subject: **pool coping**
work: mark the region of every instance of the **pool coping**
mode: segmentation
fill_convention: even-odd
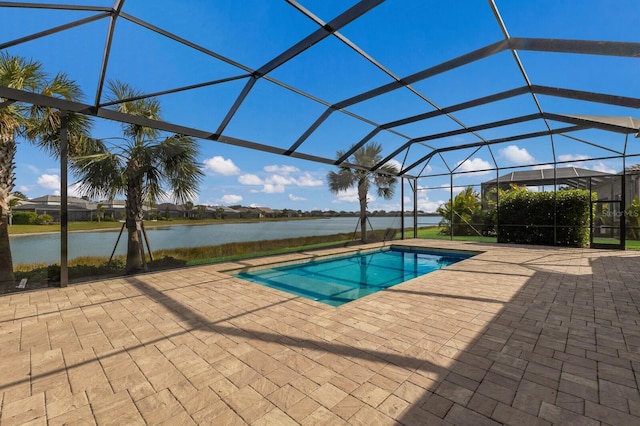
[[[246,265],[241,267],[225,269],[219,271],[229,274],[233,278],[237,278],[235,275],[242,273],[305,263],[322,260],[326,260],[355,254],[359,255],[382,250],[396,248],[401,248],[408,251],[430,252],[437,253],[464,254],[474,256],[484,253],[484,250],[467,250],[417,246],[404,244],[383,244],[374,247],[362,248],[351,250],[336,252],[335,249],[327,249],[325,253],[321,253],[313,252],[316,256],[306,256],[312,252],[299,252],[294,254],[305,255],[305,257],[289,260],[284,260],[268,264],[252,265]]]

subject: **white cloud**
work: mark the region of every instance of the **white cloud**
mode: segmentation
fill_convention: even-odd
[[[30,186],[24,185],[20,185],[17,187],[17,191],[25,193],[31,191],[32,188]]]
[[[616,170],[611,168],[601,161],[599,161],[590,168],[593,170],[612,174],[616,174],[617,172]]]
[[[435,213],[437,208],[446,203],[446,201],[440,200],[436,201],[432,201],[426,194],[426,192],[422,192],[422,193],[418,195],[417,204],[417,209],[426,212],[431,213]],[[405,209],[409,210],[413,210],[413,200],[409,197],[405,196],[404,203]]]
[[[269,165],[264,167],[264,171],[268,172],[269,173],[277,173],[288,174],[301,171],[296,167],[294,166],[288,166],[284,165],[280,166],[276,165]]]
[[[296,181],[296,182],[298,186],[309,187],[321,186],[323,185],[323,181],[312,176],[309,172],[305,172],[304,174],[299,177]]]
[[[285,192],[285,188],[283,185],[275,184],[265,184],[263,188],[260,192],[267,193],[281,193]]]
[[[243,197],[239,195],[227,194],[222,197],[219,201],[225,204],[236,204],[242,201]]]
[[[331,203],[340,203],[347,202],[351,203],[355,202],[359,202],[359,200],[357,188],[350,188],[346,190],[338,192],[335,199]],[[375,201],[375,198],[371,194],[367,194],[367,201],[370,202]]]
[[[558,156],[558,161],[563,162],[569,162],[571,163],[559,164],[558,167],[575,167],[614,174],[618,172],[609,166],[604,162],[600,161],[593,163],[585,163],[584,159],[587,160],[591,157],[581,154],[564,154]]]
[[[253,174],[247,174],[239,176],[238,181],[240,184],[247,185],[262,185],[265,183],[259,177]]]
[[[383,165],[387,166],[391,166],[393,167],[398,171],[402,170],[402,166],[400,162],[394,159],[392,159],[390,160]]]
[[[458,162],[456,165],[457,169],[456,171],[467,172],[475,172],[471,174],[469,173],[464,174],[467,176],[474,175],[482,175],[490,173],[491,169],[493,168],[489,162],[480,158],[476,157],[477,158],[468,159],[462,162]],[[483,170],[477,172],[475,170]]]
[[[40,174],[40,171],[36,166],[28,164],[24,167],[34,174]]]
[[[204,160],[205,170],[208,170],[212,172],[226,176],[237,175],[241,173],[240,169],[235,165],[231,159],[225,159],[221,156],[216,156]]]
[[[466,187],[467,186],[454,185],[453,188],[453,194],[454,196],[463,191]],[[448,184],[443,184],[439,187],[443,190],[447,190],[447,198],[451,191],[451,186]]]
[[[268,176],[265,181],[267,184],[284,186],[285,185],[295,184],[296,180],[293,178],[276,174],[273,175],[269,176]]]
[[[265,171],[272,173],[263,179],[254,174],[248,174],[242,175],[238,178],[238,182],[244,185],[263,185],[261,190],[254,189],[249,192],[256,193],[260,192],[265,193],[284,193],[287,185],[292,185],[302,187],[313,187],[322,185],[323,181],[314,177],[308,172],[304,172],[298,178],[289,174],[301,171],[293,166],[282,166],[272,165],[264,167]]]
[[[421,210],[425,212],[432,213],[436,212],[437,208],[445,204],[447,202],[442,200],[436,201],[432,201],[427,198],[422,200],[418,200],[418,210]]]
[[[58,190],[59,192],[60,186],[60,176],[53,174],[43,174],[37,178],[37,184],[43,188],[47,189]]]
[[[293,194],[289,194],[288,198],[292,201],[306,201],[307,199],[303,197],[297,196],[296,196]]]
[[[53,174],[42,174],[37,180],[37,184],[41,187],[48,190],[52,190],[52,195],[61,195],[60,189],[61,187],[60,176]],[[71,197],[81,197],[85,195],[84,193],[80,191],[81,183],[75,183],[67,187],[67,195]],[[27,186],[21,185],[18,190],[22,192],[28,192],[31,188]]]
[[[525,164],[530,164],[534,162],[535,158],[524,148],[520,148],[515,145],[511,145],[507,147],[500,150],[499,151],[500,156],[513,163],[522,165]]]
[[[569,161],[579,161],[588,159],[589,157],[585,155],[579,154],[565,154],[563,155],[559,155],[558,157],[558,161],[562,162]]]

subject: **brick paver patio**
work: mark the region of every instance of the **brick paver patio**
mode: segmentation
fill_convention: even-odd
[[[484,251],[480,255],[450,267],[336,308],[232,278],[225,270],[272,262],[274,258],[199,267],[102,281],[0,297],[0,424],[87,424],[334,425],[511,424],[640,425],[640,253],[489,245],[442,241],[407,240],[405,244]],[[285,256],[279,260],[318,256],[318,252]]]

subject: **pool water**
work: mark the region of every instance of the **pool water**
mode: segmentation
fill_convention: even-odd
[[[246,280],[334,306],[338,306],[380,291],[403,282],[450,265],[473,256],[473,254],[465,253],[417,250],[412,248],[393,248],[360,254],[337,257],[304,263],[240,273],[233,276]]]

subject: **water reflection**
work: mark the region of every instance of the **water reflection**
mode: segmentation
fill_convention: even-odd
[[[233,242],[242,242],[288,238],[317,235],[327,235],[353,232],[357,224],[357,218],[332,218],[324,219],[247,223],[199,225],[181,225],[153,228],[148,226],[147,230],[152,250],[218,245]],[[58,233],[22,235],[12,236],[10,241],[14,264],[27,263],[59,263],[60,241]],[[75,232],[69,233],[69,259],[84,256],[92,256],[109,257],[115,245],[119,230],[107,231]],[[392,217],[373,217],[370,222],[375,229],[400,228],[400,219]],[[127,245],[121,240],[116,250],[116,255],[125,255]],[[405,226],[412,226],[410,219],[406,219]],[[427,218],[436,222],[438,218]]]

